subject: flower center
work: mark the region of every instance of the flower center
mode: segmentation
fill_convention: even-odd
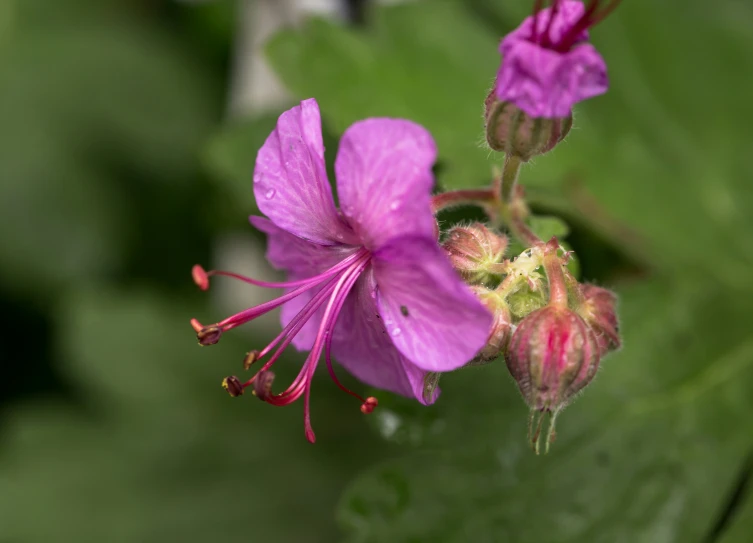
[[[293,290],[271,301],[249,308],[210,326],[204,326],[195,319],[190,320],[201,345],[210,345],[218,342],[223,332],[250,321],[278,307],[315,287],[320,288],[299,312],[267,346],[260,350],[248,352],[243,362],[246,369],[270,355],[260,369],[246,382],[242,384],[235,376],[224,379],[223,385],[232,397],[241,395],[246,387],[253,386],[252,393],[262,400],[277,406],[287,405],[304,396],[305,433],[308,440],[313,443],[315,437],[310,421],[310,389],[314,373],[323,352],[330,376],[339,388],[360,400],[362,413],[371,413],[378,403],[373,396],[365,399],[343,386],[335,375],[331,357],[332,332],[348,295],[362,273],[370,263],[370,254],[365,248],[360,248],[331,268],[315,276],[302,280],[276,283],[260,281],[235,273],[217,270],[206,272],[199,265],[193,267],[192,274],[195,282],[203,290],[208,289],[210,276],[217,275],[230,277],[251,284],[267,288],[285,288]],[[287,389],[277,395],[271,389],[274,378],[271,368],[307,322],[315,315],[320,308],[324,308],[316,337],[310,352],[297,376]]]

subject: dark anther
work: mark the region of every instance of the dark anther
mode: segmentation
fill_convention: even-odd
[[[231,376],[223,379],[222,384],[223,388],[228,392],[231,397],[235,397],[239,396],[243,394],[244,388],[239,379],[235,376]]]

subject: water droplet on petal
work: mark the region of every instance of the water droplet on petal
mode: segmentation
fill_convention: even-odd
[[[276,190],[274,189],[270,189],[266,191],[265,196],[266,199],[269,200],[273,199],[276,194]]]
[[[342,233],[338,233],[337,232],[336,237],[338,240],[342,240],[344,239],[344,235]]]
[[[401,334],[401,329],[399,328],[394,328],[393,330],[392,328],[391,334],[394,338],[395,337]]]
[[[395,211],[400,207],[400,202],[398,201],[393,201],[390,205],[390,210]]]

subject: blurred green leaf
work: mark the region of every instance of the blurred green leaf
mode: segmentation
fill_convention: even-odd
[[[0,464],[0,508],[3,512],[2,536],[10,541],[108,542],[209,541],[247,541],[251,540],[329,542],[336,537],[331,513],[340,488],[360,466],[384,454],[383,446],[368,436],[356,401],[334,389],[326,376],[314,384],[313,421],[319,442],[313,447],[303,439],[302,404],[280,410],[247,396],[231,400],[219,385],[223,376],[239,368],[246,347],[232,334],[213,348],[200,348],[193,339],[186,308],[151,291],[112,292],[103,288],[77,291],[61,306],[59,342],[68,375],[86,394],[88,408],[76,409],[59,404],[39,404],[17,409],[9,417]],[[280,361],[279,381],[292,378],[300,365],[300,354]]]
[[[719,515],[753,445],[753,423],[748,415],[753,407],[753,346],[744,317],[753,309],[749,301],[725,300],[717,289],[690,283],[671,287],[663,280],[622,291],[625,349],[606,359],[598,380],[560,417],[558,439],[549,455],[537,458],[525,445],[525,409],[501,363],[457,372],[442,379],[444,391],[433,425],[443,429],[426,440],[420,450],[376,466],[355,481],[342,500],[339,518],[353,541],[531,542],[554,541],[703,542]],[[682,359],[684,364],[667,364],[670,359]]]
[[[440,181],[447,189],[481,185],[491,179],[491,162],[487,160],[488,151],[483,149],[483,102],[495,75],[496,39],[456,3],[439,0],[428,3],[416,2],[375,10],[372,25],[365,30],[352,30],[324,19],[310,19],[300,30],[280,32],[270,43],[268,49],[271,62],[286,84],[301,98],[315,97],[321,106],[324,118],[335,133],[341,134],[351,123],[369,116],[387,116],[408,118],[424,125],[431,131],[438,144],[442,168]]]
[[[753,497],[750,493],[750,473],[748,473],[748,485],[745,490],[747,491],[747,498],[735,512],[735,514],[731,519],[731,525],[724,531],[719,539],[719,543],[747,543],[750,539],[753,529]]]
[[[4,281],[40,294],[77,278],[88,278],[113,271],[119,264],[134,229],[138,189],[124,183],[132,175],[151,182],[188,187],[196,181],[196,151],[213,121],[214,91],[201,66],[182,45],[156,27],[102,2],[65,3],[65,10],[36,0],[11,4],[12,23],[0,46],[0,169],[0,219],[0,267]]]
[[[238,205],[239,211],[246,213],[252,213],[257,210],[253,190],[253,172],[257,153],[275,127],[279,113],[269,113],[231,124],[210,140],[205,150],[204,161],[207,169],[210,174],[232,198]]]

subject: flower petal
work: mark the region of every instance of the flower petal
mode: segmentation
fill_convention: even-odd
[[[339,315],[333,332],[332,351],[334,358],[354,376],[366,384],[416,399],[423,404],[430,404],[437,400],[439,389],[434,389],[428,398],[424,398],[424,383],[427,373],[410,362],[395,348],[382,323],[376,304],[376,287],[372,271],[368,268],[357,282],[347,298]]]
[[[573,105],[588,98],[605,93],[608,88],[608,81],[605,62],[594,47],[589,44],[580,44],[565,54],[542,48],[535,44],[522,40],[514,43],[505,54],[497,76],[496,94],[499,99],[513,103],[532,117],[561,118],[569,116]]]
[[[423,370],[440,372],[453,370],[469,362],[486,343],[492,321],[492,315],[472,293],[449,264],[445,254],[431,238],[403,237],[393,241],[374,254],[375,277],[379,288],[378,307],[392,341],[403,355]]]
[[[368,248],[375,249],[393,237],[408,234],[432,236],[436,223],[431,210],[431,191],[434,181],[431,168],[436,159],[436,146],[429,132],[418,124],[406,120],[382,118],[373,118],[358,122],[347,129],[341,140],[335,166],[341,211],[353,227],[362,243]]]
[[[279,118],[275,130],[271,133],[258,153],[254,173],[254,192],[258,208],[279,227],[297,236],[321,244],[332,244],[343,240],[352,234],[337,213],[326,173],[319,108],[315,100],[309,99],[282,114]]]
[[[359,249],[353,246],[339,245],[323,245],[307,241],[289,233],[276,225],[267,218],[252,215],[249,219],[253,226],[267,235],[267,247],[266,258],[276,269],[283,270],[295,275],[297,279],[304,279],[324,272],[355,252]]]

